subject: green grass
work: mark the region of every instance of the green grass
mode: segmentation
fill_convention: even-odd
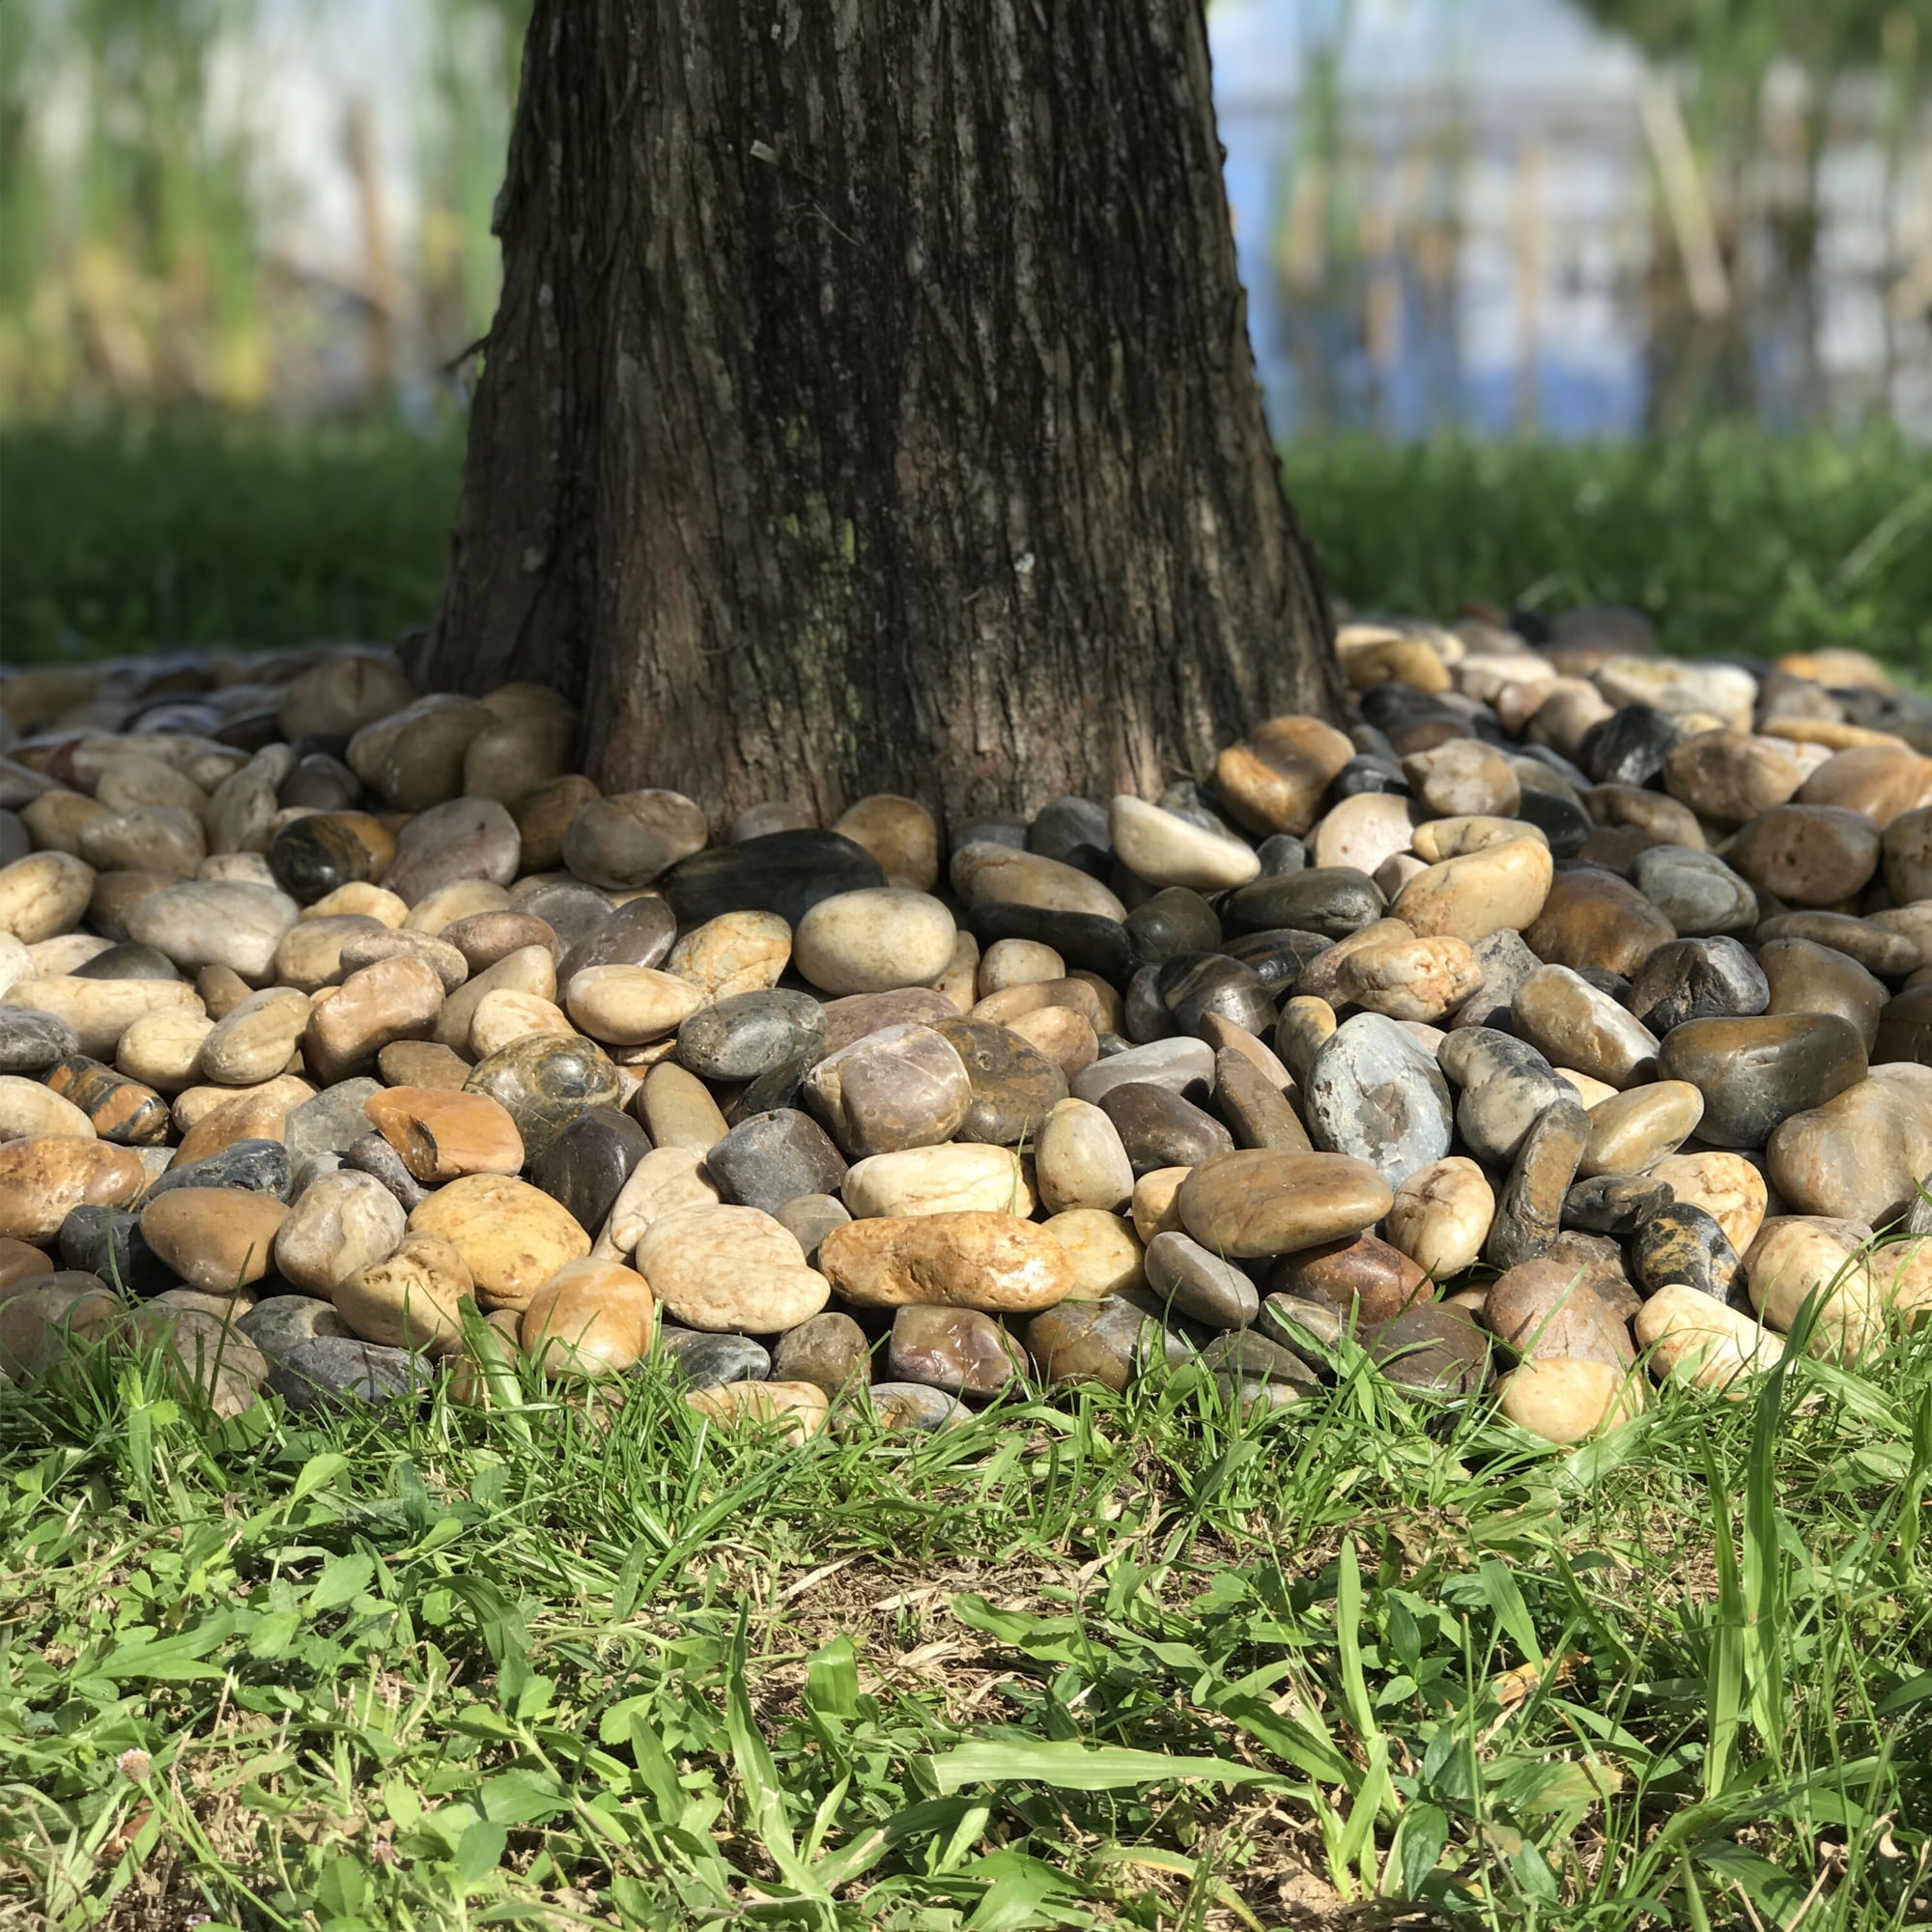
[[[1861,1375],[1797,1358],[1742,1402],[1667,1389],[1637,1425],[1574,1453],[1542,1449],[1475,1404],[1445,1411],[1403,1398],[1352,1353],[1333,1391],[1288,1413],[1241,1416],[1186,1371],[1116,1397],[1006,1403],[941,1438],[823,1437],[802,1447],[717,1436],[652,1378],[584,1403],[516,1384],[491,1413],[441,1403],[410,1424],[299,1421],[272,1406],[221,1424],[195,1413],[148,1360],[103,1352],[1,1408],[0,1884],[57,1925],[379,1928],[524,1923],[959,1932],[1118,1925],[1166,1932],[1386,1924],[1395,1899],[1476,1928],[1906,1928],[1932,1911],[1932,1582],[1923,1538],[1932,1483],[1932,1335],[1921,1331]]]
[[[1352,604],[1449,616],[1470,603],[1552,610],[1591,599],[1632,603],[1653,613],[1671,650],[1770,652],[1837,643],[1868,649],[1913,673],[1932,673],[1932,458],[1889,434],[1776,440],[1747,429],[1713,429],[1657,444],[1444,443],[1396,448],[1360,440],[1297,443],[1285,452],[1289,490],[1319,545],[1332,587]],[[331,637],[388,639],[431,615],[443,564],[462,455],[454,422],[424,436],[386,422],[304,427],[177,417],[150,423],[18,424],[0,430],[0,649],[16,661],[182,643],[291,643]]]

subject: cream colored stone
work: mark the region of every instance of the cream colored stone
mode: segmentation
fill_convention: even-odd
[[[47,1135],[61,1135],[96,1139],[96,1129],[88,1115],[71,1101],[59,1095],[40,1080],[14,1075],[0,1076],[0,1141],[14,1141]]]
[[[652,1221],[641,1234],[634,1254],[634,1265],[670,1315],[688,1326],[715,1332],[731,1331],[769,1334],[791,1328],[823,1309],[830,1293],[826,1276],[807,1265],[797,1238],[772,1216],[750,1207],[698,1205],[676,1209]]]
[[[702,1151],[675,1146],[658,1146],[641,1158],[618,1192],[598,1241],[598,1251],[614,1256],[631,1254],[647,1229],[656,1221],[685,1207],[720,1205],[720,1195],[702,1167]]]
[[[1135,1181],[1128,1156],[1111,1118],[1097,1105],[1069,1097],[1055,1103],[1040,1130],[1036,1162],[1037,1184],[1041,1202],[1051,1214],[1083,1207],[1118,1214],[1133,1198]]]
[[[604,965],[576,972],[563,991],[564,1006],[579,1029],[601,1044],[639,1045],[673,1034],[681,1023],[709,1003],[700,989],[672,974],[639,965]]]
[[[850,1167],[841,1189],[842,1201],[854,1217],[899,1216],[973,1210],[1032,1215],[1036,1204],[1023,1160],[1009,1148],[967,1144],[948,1144],[870,1156]]]
[[[815,903],[801,921],[794,938],[794,962],[801,976],[820,991],[837,996],[930,985],[951,962],[956,928],[951,912],[930,894],[888,887],[834,895]]]
[[[1548,895],[1555,874],[1548,846],[1533,839],[1516,839],[1433,866],[1405,885],[1390,911],[1419,934],[1454,936],[1472,944],[1505,928],[1521,929],[1534,922]]]
[[[1398,1189],[1385,1222],[1386,1239],[1437,1282],[1453,1279],[1473,1265],[1479,1258],[1494,1218],[1496,1197],[1479,1163],[1464,1156],[1454,1155],[1435,1160],[1407,1178]]]
[[[1057,950],[1041,942],[1008,937],[997,941],[986,949],[980,960],[976,991],[980,999],[1011,986],[1058,980],[1066,977],[1065,962]]]
[[[65,976],[34,977],[15,982],[0,1003],[56,1014],[74,1030],[81,1052],[95,1059],[113,1061],[121,1038],[138,1019],[172,1009],[199,1015],[202,1008],[193,987],[180,980],[97,980]]]
[[[1689,1286],[1669,1283],[1649,1296],[1634,1318],[1633,1327],[1639,1350],[1647,1350],[1650,1370],[1658,1379],[1676,1378],[1741,1396],[1743,1391],[1733,1387],[1742,1378],[1770,1369],[1783,1352],[1780,1338],[1748,1318]]]
[[[285,987],[272,987],[252,995],[213,1027],[201,1043],[200,1076],[213,1084],[237,1087],[254,1087],[285,1070],[309,1023],[310,1003],[306,994]]]
[[[1013,903],[1097,916],[1123,922],[1126,908],[1111,891],[1078,868],[1037,854],[991,842],[969,843],[953,855],[951,870],[952,887],[968,904]]]
[[[1115,795],[1109,809],[1109,833],[1116,855],[1141,879],[1156,887],[1179,886],[1206,893],[1237,887],[1258,876],[1262,866],[1258,854],[1244,840],[1197,825],[1179,815],[1127,794]]]
[[[62,851],[39,851],[0,868],[0,930],[31,945],[72,929],[87,909],[96,875],[94,869],[78,858]]]
[[[724,913],[677,938],[664,970],[698,988],[711,1002],[776,986],[791,959],[793,941],[790,925],[780,916],[759,910]]]
[[[310,1293],[330,1299],[339,1281],[394,1254],[405,1238],[407,1215],[395,1197],[372,1175],[342,1169],[320,1175],[299,1193],[274,1237],[274,1257],[277,1269],[291,1284]]]
[[[526,1182],[499,1175],[469,1175],[440,1187],[411,1212],[410,1232],[438,1235],[458,1248],[470,1271],[479,1304],[487,1309],[526,1307],[538,1287],[567,1262],[587,1256],[592,1240],[561,1206]]]
[[[1098,1299],[1145,1288],[1144,1249],[1130,1218],[1094,1208],[1073,1208],[1052,1215],[1042,1225],[1066,1251],[1076,1276],[1072,1298]]]
[[[859,800],[835,823],[833,830],[867,850],[879,863],[890,886],[929,894],[937,881],[939,873],[939,831],[931,812],[915,800],[895,794],[876,794]]]

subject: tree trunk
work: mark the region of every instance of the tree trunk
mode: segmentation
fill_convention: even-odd
[[[661,784],[690,793],[721,819],[753,802],[786,800],[824,821],[864,793],[904,790],[953,817],[1034,809],[1058,792],[1153,791],[1261,719],[1289,710],[1332,712],[1339,696],[1326,598],[1279,482],[1250,351],[1216,142],[1201,0],[536,0],[498,223],[506,275],[475,404],[447,587],[422,668],[432,688],[480,690],[524,677],[556,684],[585,704],[589,770],[609,790]]]

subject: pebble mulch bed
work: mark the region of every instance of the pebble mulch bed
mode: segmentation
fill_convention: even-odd
[[[1538,643],[1492,624],[1350,623],[1341,637],[1353,719],[1273,718],[1154,800],[1055,798],[1030,821],[941,825],[914,800],[874,795],[820,828],[777,802],[717,831],[690,799],[660,789],[607,796],[571,768],[577,718],[547,691],[424,696],[379,651],[165,660],[16,674],[0,687],[0,1370],[29,1383],[82,1340],[144,1336],[226,1415],[274,1394],[294,1406],[483,1395],[516,1350],[559,1379],[617,1377],[655,1351],[707,1414],[816,1430],[840,1409],[937,1429],[1019,1378],[1122,1386],[1158,1362],[1196,1362],[1241,1398],[1291,1406],[1334,1373],[1350,1332],[1396,1382],[1454,1397],[1492,1387],[1515,1424],[1563,1443],[1636,1415],[1650,1377],[1736,1386],[1776,1358],[1808,1299],[1810,1350],[1867,1365],[1932,1302],[1932,1241],[1873,1242],[1915,1215],[1932,1141],[1932,708],[1856,653],[1696,663],[1659,658],[1628,612],[1576,611]]]

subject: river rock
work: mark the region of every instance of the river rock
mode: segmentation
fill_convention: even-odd
[[[554,969],[554,983],[566,986],[581,972],[603,966],[617,965],[654,968],[666,962],[677,934],[677,922],[664,898],[647,894],[613,911],[607,911],[576,940],[569,944]]]
[[[1523,929],[1539,917],[1551,890],[1552,864],[1548,847],[1541,840],[1524,838],[1510,840],[1432,865],[1404,885],[1390,909],[1391,916],[1406,923],[1417,935],[1452,937],[1472,945],[1502,929]]]
[[[1463,1273],[1478,1260],[1495,1216],[1495,1197],[1482,1167],[1463,1155],[1441,1157],[1411,1173],[1395,1191],[1385,1225],[1389,1241],[1436,1283]]]
[[[317,1176],[297,1198],[274,1236],[274,1265],[284,1280],[313,1295],[329,1298],[338,1281],[357,1270],[389,1258],[404,1241],[407,1217],[399,1203],[371,1176],[346,1169]]]
[[[1754,957],[1733,937],[1712,937],[1672,941],[1655,951],[1634,980],[1628,999],[1630,1010],[1659,1037],[1689,1021],[1711,1018],[1753,1017],[1765,1012],[1770,997],[1769,980]]]
[[[1527,976],[1516,996],[1513,1010],[1518,1033],[1556,1065],[1577,1069],[1621,1091],[1656,1079],[1658,1039],[1622,1006],[1567,967],[1548,964]]]
[[[1450,1151],[1453,1113],[1447,1085],[1434,1061],[1396,1021],[1369,1012],[1345,1021],[1316,1051],[1301,1091],[1302,1107],[1311,1139],[1320,1150],[1354,1157],[1377,1168],[1391,1189]]]
[[[1260,874],[1261,863],[1253,848],[1241,839],[1195,824],[1178,814],[1122,793],[1113,799],[1108,818],[1112,845],[1121,859],[1137,876],[1157,887],[1179,886],[1207,893],[1240,886]]]
[[[697,853],[674,866],[663,881],[664,894],[682,927],[689,929],[728,911],[763,911],[779,915],[794,931],[812,904],[844,892],[883,888],[887,883],[883,869],[868,851],[835,833],[813,830],[780,831]]]
[[[783,990],[760,990],[730,996],[692,1014],[678,1028],[677,1058],[685,1067],[708,1080],[750,1081],[779,1066],[816,1054],[825,1037],[824,1009],[808,994]]]
[[[909,1305],[897,1308],[887,1343],[886,1368],[893,1380],[927,1385],[956,1396],[992,1397],[1008,1385],[1026,1360],[1019,1347],[991,1316],[972,1308]]]
[[[185,1186],[155,1195],[141,1213],[141,1233],[153,1251],[185,1285],[212,1294],[228,1294],[268,1275],[273,1259],[276,1236],[291,1211],[285,1203],[270,1196],[238,1188]]]
[[[705,1330],[773,1334],[784,1331],[821,1312],[828,1296],[827,1275],[806,1265],[796,1238],[768,1214],[749,1206],[696,1206],[679,1208],[651,1222],[639,1240],[633,1263],[668,1312],[686,1326]]]
[[[537,1288],[566,1263],[588,1255],[592,1239],[560,1206],[524,1180],[497,1175],[472,1175],[457,1179],[437,1189],[409,1214],[409,1232],[438,1236],[456,1247],[469,1270],[479,1305],[487,1309],[525,1309]]]
[[[820,1246],[820,1264],[838,1294],[857,1306],[896,1307],[912,1303],[976,1308],[990,1313],[1029,1314],[1065,1299],[1074,1286],[1073,1269],[1062,1245],[1038,1225],[1006,1213],[960,1212],[859,1220],[831,1232]]]
[[[532,1183],[560,1204],[581,1226],[592,1232],[603,1228],[621,1190],[639,1161],[652,1150],[649,1138],[634,1121],[613,1107],[602,1106],[585,1110],[557,1135],[540,1158],[530,1163],[528,1177]]]
[[[910,985],[929,985],[946,970],[954,943],[955,925],[943,903],[926,893],[885,887],[836,895],[815,902],[805,915],[796,931],[793,953],[800,974],[813,985],[833,995],[879,992]]]
[[[1882,839],[1878,828],[1861,813],[1834,807],[1787,805],[1763,812],[1742,828],[1728,848],[1728,861],[1747,881],[1790,906],[1830,907],[1861,891],[1878,869]]]
[[[1048,1115],[1038,1136],[1035,1173],[1040,1200],[1051,1214],[1084,1207],[1117,1213],[1128,1201],[1134,1189],[1135,1171],[1113,1121],[1101,1107],[1081,1099],[1068,1098],[1057,1103]]]
[[[870,1364],[870,1346],[864,1330],[849,1315],[828,1311],[807,1319],[781,1336],[772,1356],[772,1374],[780,1380],[809,1382],[833,1399],[849,1388],[866,1384]]]
[[[1479,1392],[1489,1380],[1489,1338],[1459,1311],[1433,1305],[1408,1308],[1375,1332],[1367,1341],[1371,1354],[1389,1379],[1423,1392],[1455,1395]]]
[[[366,1117],[397,1151],[413,1177],[426,1186],[436,1186],[467,1175],[516,1175],[524,1167],[525,1150],[514,1120],[500,1103],[485,1094],[424,1088],[395,1088],[383,1091],[365,1102]]]
[[[124,1207],[147,1184],[146,1170],[136,1152],[88,1136],[39,1136],[0,1143],[0,1236],[39,1245],[57,1235],[69,1213],[80,1206]]]
[[[1379,919],[1388,908],[1384,895],[1370,877],[1347,867],[1309,868],[1285,876],[1264,876],[1228,895],[1221,903],[1222,917],[1233,933],[1249,934],[1277,929],[1303,931],[1337,940]]]
[[[539,1288],[519,1319],[519,1347],[550,1376],[576,1379],[618,1374],[636,1365],[649,1350],[655,1321],[655,1303],[643,1278],[632,1269],[611,1262],[587,1259],[566,1264]]]
[[[384,1346],[419,1350],[433,1357],[458,1352],[464,1345],[463,1316],[466,1305],[474,1306],[473,1276],[456,1244],[435,1236],[415,1232],[399,1240],[390,1253],[366,1260],[332,1282],[329,1295],[339,1315],[358,1336]]]
[[[1498,1384],[1498,1409],[1509,1421],[1548,1442],[1562,1446],[1581,1442],[1634,1419],[1643,1409],[1641,1387],[1621,1367],[1593,1360],[1541,1358],[1524,1362]]]
[[[154,946],[180,967],[190,970],[212,964],[225,965],[247,980],[259,980],[270,974],[281,937],[296,922],[299,908],[285,894],[255,885],[192,882],[165,888],[141,900],[128,915],[128,937],[137,943]]]
[[[495,1098],[511,1114],[529,1159],[539,1159],[561,1130],[586,1107],[619,1105],[625,1090],[617,1069],[601,1048],[587,1038],[530,1035],[479,1061],[469,1076],[468,1091]]]
[[[967,1019],[939,1022],[934,1029],[953,1047],[966,1070],[971,1092],[969,1106],[954,1134],[960,1140],[1008,1147],[1037,1139],[1049,1111],[1068,1094],[1065,1076],[1058,1065],[1007,1027]]]
[[[1744,1377],[1769,1370],[1782,1353],[1780,1340],[1751,1318],[1685,1284],[1667,1284],[1649,1295],[1634,1321],[1637,1348],[1646,1351],[1651,1372],[1658,1379],[1681,1378],[1712,1390],[1729,1390]]]
[[[1614,873],[1597,867],[1572,863],[1557,870],[1540,915],[1524,928],[1523,936],[1530,949],[1545,962],[1578,968],[1605,967],[1629,979],[1640,971],[1652,952],[1677,936],[1667,921],[1636,889]]]
[[[1379,1173],[1369,1162],[1338,1153],[1284,1154],[1262,1151],[1237,1151],[1216,1155],[1193,1170],[1179,1188],[1176,1207],[1187,1232],[1210,1251],[1229,1258],[1254,1258],[1289,1253],[1360,1232],[1387,1212],[1393,1194]]]
[[[1248,832],[1303,834],[1313,825],[1328,782],[1352,759],[1356,749],[1350,740],[1334,727],[1308,717],[1284,717],[1269,721],[1219,754],[1214,771],[1215,789],[1229,813]]]
[[[63,851],[42,851],[0,867],[0,930],[29,947],[71,930],[86,911],[95,886],[95,869],[76,856]]]
[[[1663,844],[1637,853],[1631,873],[1637,890],[1680,935],[1688,937],[1747,933],[1757,923],[1757,895],[1749,884],[1715,854]]]
[[[599,1251],[616,1256],[632,1253],[644,1231],[656,1220],[687,1205],[718,1205],[721,1195],[696,1151],[678,1147],[657,1147],[639,1160],[613,1202],[599,1242]]]
[[[1815,1215],[1836,1215],[1883,1227],[1916,1207],[1921,1180],[1932,1173],[1932,1111],[1925,1087],[1886,1077],[1883,1066],[1874,1077],[1857,1081],[1818,1105],[1793,1113],[1772,1131],[1766,1144],[1767,1167],[1774,1187],[1794,1211]]]
[[[1749,1018],[1694,1020],[1679,1025],[1666,1036],[1659,1052],[1659,1071],[1663,1078],[1688,1081],[1702,1093],[1706,1108],[1698,1130],[1704,1140],[1719,1148],[1760,1148],[1782,1120],[1820,1106],[1865,1076],[1864,1045],[1851,1023],[1836,1015],[1789,1014]]]
[[[1590,1118],[1576,1100],[1557,1100],[1541,1112],[1518,1148],[1512,1170],[1498,1198],[1495,1216],[1485,1246],[1485,1260],[1505,1270],[1545,1253],[1559,1232],[1564,1202],[1587,1144]]]
[[[1702,1094],[1687,1082],[1669,1080],[1631,1089],[1589,1109],[1589,1134],[1578,1172],[1582,1177],[1637,1175],[1677,1151],[1701,1121],[1704,1103]]]
[[[0,1075],[28,1076],[41,1074],[80,1051],[79,1037],[72,1026],[55,1013],[22,1006],[0,1005]]]
[[[1883,1335],[1884,1310],[1865,1256],[1828,1224],[1798,1217],[1782,1217],[1769,1224],[1749,1254],[1747,1271],[1750,1303],[1767,1325],[1786,1335],[1796,1328],[1806,1300],[1815,1302],[1807,1353],[1853,1364]]]
[[[847,1164],[824,1130],[809,1116],[793,1109],[778,1109],[742,1121],[707,1151],[706,1170],[725,1201],[771,1214],[785,1204],[807,1194],[837,1193],[847,1179]]]
[[[1741,1269],[1738,1256],[1717,1220],[1702,1208],[1674,1201],[1641,1228],[1630,1243],[1631,1270],[1639,1285],[1650,1296],[1670,1284],[1684,1285],[1719,1302],[1728,1301]]]
[[[1364,1328],[1391,1320],[1408,1306],[1433,1299],[1433,1289],[1423,1268],[1397,1246],[1365,1233],[1278,1258],[1269,1268],[1268,1283],[1272,1293],[1336,1311]]]
[[[973,1095],[965,1066],[950,1041],[929,1026],[909,1024],[888,1027],[826,1056],[806,1076],[802,1090],[805,1102],[850,1159],[947,1141],[965,1119]]]
[[[1581,1360],[1625,1371],[1635,1359],[1625,1325],[1570,1264],[1539,1258],[1514,1266],[1491,1286],[1481,1318],[1483,1323],[1513,1355],[1525,1360]]]
[[[854,1165],[842,1179],[842,1198],[852,1217],[903,1216],[925,1213],[975,1211],[1031,1214],[1035,1200],[1021,1160],[1008,1149],[980,1145],[944,1145],[872,1156]]]
[[[1239,1269],[1179,1231],[1160,1234],[1148,1245],[1143,1263],[1147,1290],[1174,1312],[1217,1329],[1242,1327],[1255,1320],[1259,1310],[1259,1293],[1253,1281]]]

